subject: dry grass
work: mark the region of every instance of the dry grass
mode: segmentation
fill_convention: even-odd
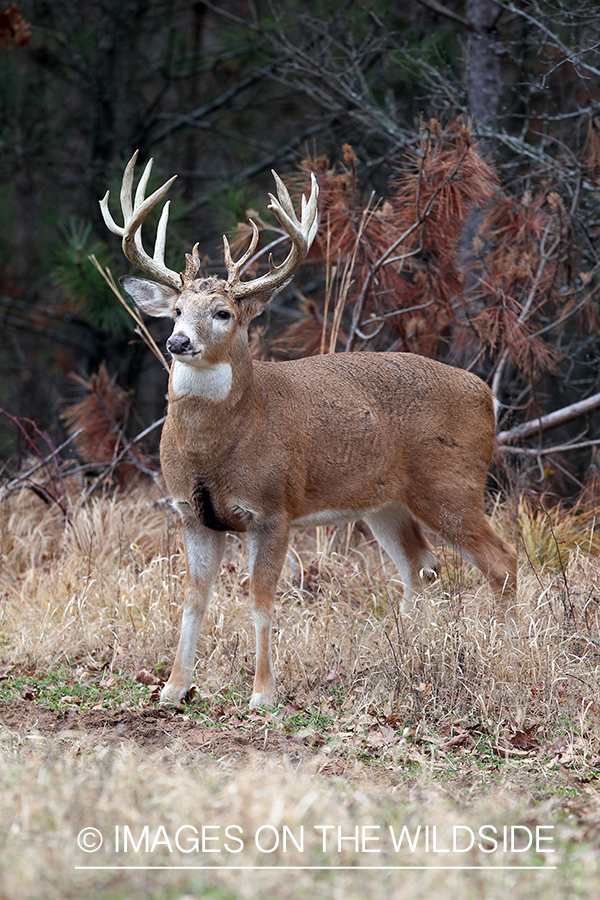
[[[0,820],[10,861],[2,876],[4,897],[43,897],[49,900],[95,896],[134,900],[151,897],[282,898],[310,896],[316,890],[330,898],[453,896],[476,900],[486,896],[507,900],[516,894],[522,900],[543,894],[550,900],[593,895],[570,887],[595,884],[600,874],[597,853],[598,824],[591,828],[577,847],[569,843],[576,836],[574,822],[565,821],[556,828],[554,857],[534,858],[534,854],[508,854],[491,860],[476,852],[432,856],[422,841],[414,852],[394,853],[389,828],[398,836],[405,825],[413,835],[417,826],[437,826],[437,848],[451,846],[453,826],[467,823],[474,830],[492,821],[501,829],[516,824],[532,829],[555,822],[559,805],[578,812],[572,801],[548,801],[532,809],[521,802],[507,789],[457,805],[447,790],[420,782],[408,789],[393,791],[323,780],[313,771],[294,772],[282,765],[225,774],[213,762],[195,768],[185,757],[185,747],[173,747],[168,754],[148,758],[129,744],[117,743],[108,748],[87,748],[83,737],[65,731],[59,748],[29,748],[10,736],[3,739],[0,802]],[[164,841],[175,842],[176,829],[188,825],[199,831],[209,825],[219,854],[199,856],[170,850]],[[109,871],[75,871],[75,866],[98,865],[179,865],[260,866],[262,871]],[[285,825],[298,842],[304,828],[302,853],[289,840],[286,852],[260,853],[253,840],[258,829],[267,824],[282,834]],[[284,871],[270,867],[285,865],[336,866],[426,866],[426,871]],[[438,871],[433,865],[542,865],[557,864],[558,870],[484,871]],[[122,852],[125,825],[137,841],[147,824],[151,846],[161,825],[163,844],[146,853]],[[345,836],[354,835],[357,824],[380,841],[365,846],[381,850],[377,855],[355,851],[350,841],[337,848],[337,825]],[[92,824],[104,834],[106,844],[98,854],[88,855],[77,849],[76,834]],[[244,841],[240,854],[226,852],[225,844],[238,851],[240,844],[224,838],[226,826],[237,826],[229,833]],[[333,825],[325,854],[322,850],[322,825]],[[186,828],[179,839],[185,851],[194,832]],[[274,831],[262,832],[263,849],[273,844]],[[11,760],[17,752],[21,761],[17,781]],[[120,853],[115,852],[115,826],[120,826]],[[178,752],[184,763],[173,761]]]
[[[598,606],[600,570],[595,552],[595,521],[584,519],[577,542],[577,520],[567,515],[551,518],[521,506],[518,527],[525,544],[520,574],[520,601],[508,630],[496,618],[489,588],[476,569],[465,566],[448,548],[438,548],[444,563],[441,581],[430,588],[412,616],[398,614],[402,589],[394,569],[369,535],[356,528],[295,533],[281,583],[274,637],[274,651],[282,696],[304,704],[327,697],[336,685],[356,708],[388,700],[396,711],[430,721],[471,713],[501,719],[521,711],[551,718],[578,714],[578,695],[594,697],[599,657],[590,635],[600,637]],[[5,663],[46,667],[111,653],[113,668],[134,672],[139,668],[170,665],[176,646],[185,569],[178,523],[161,496],[152,488],[123,497],[96,498],[81,508],[74,504],[68,520],[27,492],[5,504],[2,517],[3,559],[0,581]],[[248,598],[245,543],[232,535],[199,644],[198,680],[208,691],[250,690],[254,638]],[[507,532],[506,514],[497,509],[497,527]]]
[[[179,897],[186,892],[209,897],[303,897],[319,883],[327,896],[362,897],[368,890],[394,897],[433,895],[441,886],[469,897],[529,895],[592,897],[599,873],[594,850],[599,844],[597,778],[600,756],[598,709],[598,617],[599,577],[594,516],[548,516],[521,506],[512,517],[497,504],[494,525],[509,536],[522,533],[519,605],[508,628],[496,619],[487,583],[445,549],[442,580],[429,588],[413,617],[399,616],[400,585],[375,543],[358,529],[297,533],[281,582],[273,647],[283,710],[274,716],[247,713],[254,654],[244,544],[232,536],[199,644],[197,706],[188,713],[188,727],[221,729],[222,738],[204,749],[183,734],[147,751],[114,728],[99,736],[87,734],[80,718],[56,736],[35,723],[3,730],[0,751],[0,828],[8,836],[1,862],[0,897],[65,897],[98,894],[108,897]],[[99,497],[79,507],[75,497],[68,521],[26,491],[5,501],[1,513],[0,624],[6,698],[23,673],[31,679],[50,673],[82,683],[96,670],[118,687],[143,667],[164,676],[173,657],[177,639],[184,572],[178,525],[154,487],[124,496]],[[112,835],[116,824],[143,827],[238,823],[249,835],[261,824],[313,828],[330,821],[352,831],[356,824],[437,825],[446,835],[454,824],[557,824],[559,872],[480,873],[450,872],[322,872],[270,873],[211,872],[117,873],[75,872],[73,867],[90,861],[74,842],[80,828],[90,824]],[[311,845],[295,864],[372,864],[370,854],[321,852]],[[376,864],[441,864],[421,849],[401,861],[386,842]],[[237,865],[285,864],[294,855],[262,854],[248,844]],[[243,735],[275,742],[275,751],[240,756],[234,741]],[[188,865],[191,857],[161,848],[149,862]],[[485,865],[482,854],[469,853],[451,864]]]

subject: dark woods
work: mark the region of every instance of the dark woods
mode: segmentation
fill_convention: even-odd
[[[311,170],[320,184],[320,233],[308,259],[253,332],[255,355],[278,358],[333,351],[400,350],[424,354],[470,369],[489,382],[500,402],[498,472],[505,483],[556,498],[595,495],[598,416],[593,399],[583,413],[577,404],[599,393],[600,342],[597,331],[600,150],[595,2],[424,2],[317,3],[175,2],[124,0],[81,5],[73,0],[35,1],[8,8],[0,17],[0,312],[4,338],[0,346],[0,450],[9,480],[25,470],[34,446],[41,458],[75,434],[63,453],[78,452],[77,463],[92,480],[104,475],[121,481],[152,475],[155,428],[143,440],[134,440],[163,415],[166,374],[89,258],[92,253],[117,276],[127,270],[117,239],[108,241],[97,204],[109,186],[114,194],[126,161],[136,147],[141,158],[156,157],[152,188],[177,172],[167,263],[178,270],[196,240],[207,271],[222,274],[221,232],[233,233],[238,251],[247,239],[248,210],[264,232],[260,244],[282,259],[287,246],[266,210],[271,166],[305,192]],[[515,426],[569,408],[552,431],[535,427],[523,438]],[[151,332],[161,348],[169,326],[153,323]],[[269,253],[261,253],[247,277],[265,267]]]

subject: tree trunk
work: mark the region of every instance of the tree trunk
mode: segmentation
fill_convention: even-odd
[[[491,128],[495,128],[499,104],[500,82],[499,47],[493,32],[499,9],[494,0],[466,0],[466,17],[471,29],[469,36],[466,78],[467,82],[467,95],[469,111],[476,123]],[[484,144],[485,149],[492,153],[493,147],[488,139]]]

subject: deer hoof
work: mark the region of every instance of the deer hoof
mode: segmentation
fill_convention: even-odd
[[[249,706],[251,710],[260,707],[265,707],[272,708],[275,704],[275,692],[256,692],[252,694]]]
[[[174,710],[181,710],[184,704],[191,699],[191,688],[185,689],[181,689],[167,684],[162,690],[160,695],[159,706]]]

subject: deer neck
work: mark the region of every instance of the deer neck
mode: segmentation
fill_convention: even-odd
[[[232,392],[233,384],[233,366],[229,360],[201,366],[191,365],[175,360],[173,364],[170,382],[169,399],[173,402],[183,399],[195,398],[199,402],[214,403],[218,404],[227,402]]]
[[[216,454],[223,443],[223,436],[235,433],[239,427],[251,419],[255,401],[256,386],[254,381],[252,363],[249,352],[238,357],[198,366],[193,366],[174,360],[169,383],[169,418],[175,427],[176,439],[181,452],[193,457]]]

